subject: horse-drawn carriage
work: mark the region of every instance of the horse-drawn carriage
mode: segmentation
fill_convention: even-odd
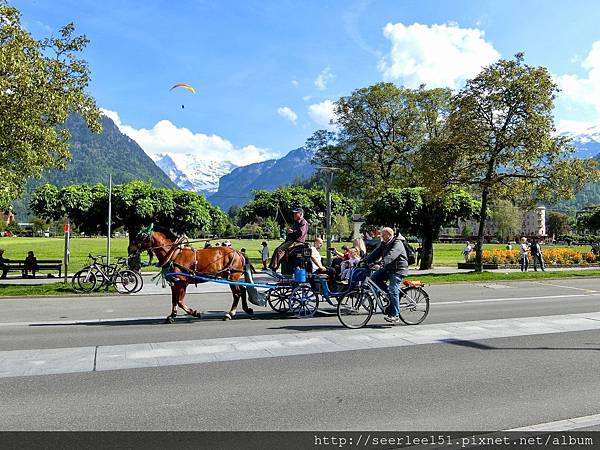
[[[219,247],[197,250],[183,244],[179,239],[156,230],[151,226],[144,229],[130,248],[131,252],[152,249],[159,261],[162,276],[171,284],[172,298],[172,310],[166,321],[173,323],[179,307],[192,316],[201,317],[201,313],[188,307],[184,300],[187,285],[208,282],[228,284],[233,294],[233,303],[229,312],[225,314],[224,320],[231,319],[235,316],[239,300],[242,299],[242,309],[252,316],[253,310],[247,305],[247,292],[252,302],[265,307],[267,302],[275,312],[290,313],[300,318],[312,317],[318,311],[320,301],[324,301],[337,310],[338,317],[344,326],[357,328],[365,325],[377,308],[385,310],[387,294],[376,298],[374,288],[365,283],[369,273],[368,268],[357,268],[351,272],[348,282],[335,290],[330,289],[326,275],[311,273],[311,248],[307,245],[297,246],[287,255],[282,264],[282,275],[277,277],[273,283],[255,283],[244,256],[230,247]],[[408,299],[404,306],[419,313],[420,320],[416,322],[404,321],[409,324],[422,322],[429,311],[429,299],[420,285],[411,284],[402,292]],[[407,294],[409,290],[419,291],[417,297]],[[258,293],[257,288],[267,290],[262,294]]]

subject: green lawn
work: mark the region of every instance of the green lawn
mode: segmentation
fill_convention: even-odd
[[[38,259],[63,259],[64,249],[64,238],[16,238],[0,237],[0,247],[5,249],[4,257],[13,260],[24,260],[29,250],[33,251]],[[106,238],[75,238],[71,240],[69,273],[84,266],[87,262],[87,255],[90,253],[94,255],[106,254]],[[434,266],[444,266],[455,267],[457,262],[463,261],[462,254],[463,244],[434,244]],[[260,252],[262,239],[254,240],[232,240],[232,245],[237,249],[246,248],[248,256],[256,266],[260,265]],[[111,243],[111,253],[112,257],[127,256],[128,238],[112,238]],[[268,241],[270,254],[282,242],[277,240]],[[504,248],[504,244],[491,244],[483,246],[485,249]],[[580,251],[589,251],[590,247],[568,247]],[[192,244],[197,248],[203,248],[203,242]],[[333,245],[340,250],[343,243],[334,243]],[[324,245],[320,252],[325,256],[326,252]],[[144,270],[157,270],[154,268],[147,268]],[[547,249],[554,247],[548,246],[543,246]]]

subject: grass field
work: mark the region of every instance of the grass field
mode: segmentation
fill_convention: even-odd
[[[64,238],[16,238],[0,237],[0,247],[5,249],[4,257],[13,260],[24,260],[29,250],[33,251],[39,260],[48,259],[63,259],[64,251]],[[106,254],[106,238],[73,238],[70,243],[70,257],[69,272],[73,272],[87,264],[89,252],[94,255]],[[462,252],[464,244],[434,244],[434,266],[441,267],[456,267],[456,263],[463,261]],[[231,240],[233,246],[237,249],[246,248],[248,255],[255,266],[260,266],[260,252],[262,240]],[[111,257],[127,256],[128,238],[112,238],[111,243]],[[281,241],[268,240],[270,255]],[[559,247],[563,248],[569,248],[577,251],[586,252],[590,250],[589,246],[583,247]],[[491,244],[483,246],[486,249],[505,248],[504,244]],[[192,244],[197,248],[203,248],[203,242]],[[335,243],[334,246],[340,250],[343,243]],[[325,256],[325,245],[320,251]],[[544,246],[544,248],[559,248],[550,246]],[[151,267],[144,270],[157,270]]]

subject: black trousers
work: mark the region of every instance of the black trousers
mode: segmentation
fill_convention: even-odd
[[[280,267],[281,261],[287,253],[296,247],[304,245],[304,243],[292,241],[285,241],[276,248],[273,253],[269,266],[269,268],[275,271]]]

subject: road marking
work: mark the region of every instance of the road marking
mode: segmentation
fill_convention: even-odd
[[[408,327],[404,326],[350,330],[345,329],[322,331],[179,341],[70,348],[0,351],[0,377],[11,377],[154,367],[288,356],[328,353],[357,350],[409,346],[425,344],[441,344],[460,345],[477,340],[556,333],[595,330],[600,330],[600,312],[574,314],[447,323]],[[493,344],[481,345],[481,351],[494,349]],[[379,322],[380,315],[373,322]]]
[[[527,297],[517,297],[499,298],[481,299],[465,300],[461,300],[442,302],[433,302],[433,305],[459,304],[466,303],[479,303],[494,302],[517,301],[537,300],[554,299],[570,298],[583,297],[593,297],[600,296],[600,294],[567,294],[565,295],[539,296]]]
[[[525,432],[534,431],[565,431],[578,429],[598,425],[600,425],[600,414],[592,415],[544,423],[523,427],[506,430],[505,431]]]
[[[95,319],[70,320],[48,321],[22,322],[10,322],[0,323],[0,327],[33,326],[49,326],[72,325],[99,324],[106,322],[118,322],[133,321],[131,322],[164,320],[164,316],[144,316],[142,317],[123,317]],[[539,300],[547,300],[568,298],[589,297],[600,297],[600,293],[594,294],[570,294],[546,296],[520,297],[497,298],[447,301],[438,302],[432,301],[433,306],[441,306],[474,303],[501,302]],[[222,317],[224,313],[218,312],[203,312],[203,316],[207,317]],[[319,311],[326,315],[334,315],[336,314],[325,311]]]
[[[571,286],[567,286],[540,281],[535,283],[539,284],[544,285],[561,288],[564,289],[569,289],[582,291],[590,293],[594,293],[598,292],[598,291],[590,289],[573,287]]]

